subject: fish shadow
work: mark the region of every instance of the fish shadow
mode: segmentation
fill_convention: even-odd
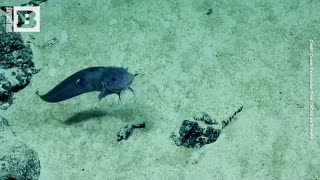
[[[92,110],[88,110],[80,112],[79,112],[70,117],[62,123],[70,125],[71,124],[80,123],[86,121],[87,121],[93,118],[97,118],[102,117],[107,115],[107,112],[102,110],[94,110],[90,109]]]

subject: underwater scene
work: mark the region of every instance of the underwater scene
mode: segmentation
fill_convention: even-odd
[[[267,1],[261,0],[120,0],[0,0],[0,180],[204,180],[320,180],[320,122],[319,118],[320,36],[320,1],[312,0],[271,0]]]

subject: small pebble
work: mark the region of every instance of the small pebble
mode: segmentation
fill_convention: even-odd
[[[213,11],[212,8],[207,8],[206,10],[205,8],[204,14],[209,15],[211,15]]]
[[[117,134],[117,141],[120,141],[124,139],[124,140],[128,139],[132,131],[132,127],[129,127],[129,126],[127,123],[124,127],[120,128],[120,129]]]

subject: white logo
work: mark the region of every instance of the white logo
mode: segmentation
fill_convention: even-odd
[[[13,32],[40,32],[40,7],[28,7],[14,6],[13,9],[13,16],[14,14],[13,23]],[[7,32],[12,32],[12,8],[7,8],[6,11],[7,15],[6,28]],[[18,14],[19,11],[30,11],[33,13],[20,13]],[[19,22],[19,17],[18,15],[22,15],[20,17],[23,18],[24,21],[23,22]],[[18,27],[18,24],[19,24],[23,23],[24,24]]]

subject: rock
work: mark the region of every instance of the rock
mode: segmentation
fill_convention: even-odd
[[[188,120],[184,120],[179,130],[179,137],[173,133],[171,137],[174,141],[176,145],[180,146],[180,145],[184,146],[188,148],[198,148],[216,141],[219,136],[221,131],[219,129],[215,129],[212,127],[207,127],[205,128],[200,126],[198,122]]]
[[[128,139],[132,132],[133,128],[127,124],[123,127],[121,128],[120,128],[117,134],[117,141],[126,140]]]
[[[231,116],[221,122],[222,124],[222,129],[224,129],[227,125],[228,127],[229,123],[233,122],[232,121],[236,119],[236,115],[242,111],[243,107],[243,105],[241,105]]]
[[[0,73],[0,109],[6,109],[12,104],[13,100],[13,94],[19,91],[25,87],[29,84],[33,75],[40,71],[36,69],[32,60],[33,56],[32,50],[29,45],[25,45],[22,38],[20,33],[16,33],[12,32],[7,33],[5,29],[5,16],[1,16],[0,19]]]
[[[40,4],[47,1],[48,0],[31,0],[30,2],[25,5],[28,5],[39,6]],[[24,5],[23,3],[22,7]]]
[[[207,113],[203,112],[198,112],[200,113],[196,113],[193,115],[193,119],[197,121],[202,121],[207,124],[211,125],[214,124],[218,124],[218,122],[214,119],[211,118]]]
[[[0,180],[14,179],[19,180],[38,180],[40,173],[40,162],[37,153],[22,142],[17,139],[9,124],[7,120],[0,116],[0,153],[1,151],[0,158]]]
[[[131,134],[133,130],[133,129],[140,128],[145,128],[145,122],[144,122],[137,124],[133,124],[129,126],[127,123],[124,127],[120,128],[117,134],[117,141],[126,140],[128,139]]]
[[[11,100],[12,94],[12,90],[11,92],[12,87],[11,82],[6,79],[4,75],[0,74],[0,105],[0,109],[4,110],[8,108],[12,103],[12,98]]]
[[[212,8],[206,8],[203,13],[206,15],[211,15],[213,11]]]
[[[194,121],[188,120],[184,120],[180,128],[179,129],[179,137],[176,132],[172,132],[171,137],[177,146],[184,146],[188,148],[195,148],[202,147],[207,144],[209,144],[215,142],[218,138],[223,129],[235,119],[237,114],[241,112],[243,108],[242,104],[233,114],[226,119],[221,121],[221,123],[219,123],[214,119],[211,118],[207,113],[203,112],[195,113],[193,116]],[[199,123],[203,123],[202,127]]]
[[[221,132],[221,130],[220,129],[216,129],[212,127],[207,127],[207,128],[204,133],[204,136],[207,137],[206,143],[209,144],[215,142],[218,138]]]
[[[46,49],[52,47],[57,43],[58,39],[54,37],[55,38],[53,38],[49,40],[43,45],[42,46],[43,49]]]

